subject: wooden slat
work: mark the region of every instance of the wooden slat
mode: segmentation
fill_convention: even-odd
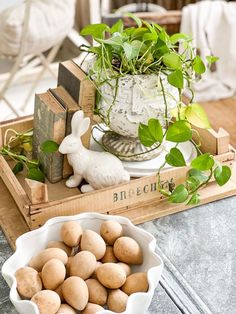
[[[35,204],[48,202],[48,193],[47,184],[26,178],[25,181],[25,190],[32,204]]]
[[[97,191],[87,194],[83,194],[77,197],[72,197],[59,201],[51,202],[47,204],[30,205],[31,223],[30,227],[33,229],[41,225],[48,219],[56,216],[67,215],[74,215],[83,212],[94,211],[102,213],[113,212],[122,210],[122,212],[132,208],[136,208],[141,203],[145,209],[147,203],[156,203],[161,201],[164,197],[156,190],[156,175],[133,180],[131,182],[114,187]],[[168,182],[172,181],[177,185],[181,183],[185,180],[188,167],[169,170],[162,173],[161,178],[163,183],[168,184]],[[232,167],[235,156],[235,152],[230,152],[216,157],[217,160]]]
[[[230,137],[227,131],[226,131],[222,128],[221,127],[217,133],[214,129],[202,129],[195,127],[193,128],[198,132],[193,134],[194,139],[198,144],[199,140],[197,133],[199,134],[200,138],[200,144],[201,144],[200,148],[202,152],[208,152],[212,154],[213,155],[217,155],[222,154],[228,152],[229,148]]]
[[[3,156],[0,155],[0,176],[4,182],[14,199],[23,215],[24,215],[25,219],[28,220],[29,212],[29,207],[30,201],[26,194],[26,193],[22,187],[6,161]]]
[[[201,201],[199,205],[191,206],[186,206],[183,204],[170,204],[166,199],[160,202],[145,204],[140,204],[140,206],[130,209],[115,211],[110,211],[109,214],[116,215],[121,215],[131,219],[134,224],[141,223],[182,211],[218,200],[231,196],[236,195],[236,163],[235,160],[232,164],[232,174],[231,178],[227,184],[221,187],[214,182],[209,183],[206,187],[202,189],[199,193],[201,197]]]
[[[163,200],[163,201],[155,203],[146,204],[140,207],[139,207],[117,212],[114,211],[110,211],[109,214],[114,215],[121,215],[126,217],[130,219],[134,224],[138,224],[175,213],[189,209],[197,206],[186,206],[183,204],[170,204],[167,200]],[[236,183],[231,181],[223,187],[216,186],[218,185],[214,182],[210,183],[209,185],[200,191],[201,199],[201,203],[198,205],[201,205],[231,196],[236,195]]]
[[[15,241],[18,236],[29,230],[23,218],[18,211],[17,207],[6,188],[0,180],[0,193],[5,196],[1,198],[0,213],[0,224],[12,248],[15,249]],[[124,208],[118,210],[114,210],[103,212],[114,215],[121,215],[130,219],[135,224],[141,223],[150,220],[179,212],[191,208],[181,204],[171,204],[165,200],[156,202],[141,204],[131,209]],[[213,182],[200,191],[201,197],[201,201],[200,205],[231,196],[236,194],[236,163],[234,163],[233,171],[233,175],[230,181],[225,186],[221,187],[218,186]]]
[[[1,194],[0,203],[0,225],[9,243],[14,250],[15,248],[15,241],[17,237],[30,230],[26,223],[25,220],[18,209],[16,204],[10,194],[7,188],[3,182],[1,178],[0,179],[0,196]]]
[[[9,120],[5,122],[1,122],[0,125],[0,147],[2,147],[4,142],[4,136],[7,129],[13,129],[18,132],[23,132],[28,130],[32,128],[33,126],[33,117],[31,114],[30,116],[17,118],[18,119]],[[13,133],[9,133],[8,138],[13,135]]]
[[[222,128],[219,128],[218,134],[217,145],[217,155],[223,154],[224,153],[228,151],[229,147],[230,140],[230,136],[229,133]]]

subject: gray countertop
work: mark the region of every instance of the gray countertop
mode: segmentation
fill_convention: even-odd
[[[156,237],[157,243],[156,251],[162,256],[165,266],[161,281],[156,290],[149,311],[150,314],[178,314],[182,313],[195,314],[236,314],[236,212],[234,208],[236,207],[236,197],[231,197],[226,199],[214,202],[172,215],[141,224],[140,227],[150,232]],[[0,285],[0,314],[16,313],[8,298],[9,289],[1,276]],[[12,252],[2,232],[0,232],[0,265],[10,256]]]

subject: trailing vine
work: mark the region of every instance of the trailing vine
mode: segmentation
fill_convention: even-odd
[[[45,176],[42,170],[41,171],[41,166],[39,160],[33,159],[32,156],[33,129],[30,129],[23,132],[18,132],[13,129],[7,129],[4,136],[4,141],[3,145],[0,149],[0,155],[2,155],[9,158],[15,162],[14,166],[12,170],[15,175],[25,170],[26,174],[25,173],[26,178],[42,182],[46,181],[45,180]],[[41,151],[45,153],[52,153],[58,150],[58,144],[53,141],[48,140],[42,143],[41,147]],[[12,136],[8,135],[12,132]]]
[[[137,27],[124,28],[121,19],[111,27],[105,24],[96,24],[88,25],[81,31],[81,35],[91,35],[93,39],[99,45],[92,47],[84,46],[80,48],[95,56],[95,60],[89,72],[88,77],[93,80],[101,97],[100,87],[106,83],[110,84],[112,80],[116,81],[116,91],[109,111],[106,118],[108,127],[111,108],[115,103],[117,91],[118,79],[128,74],[134,75],[143,74],[155,74],[159,76],[165,110],[164,114],[165,122],[164,126],[154,117],[145,124],[139,124],[139,138],[142,144],[151,149],[153,145],[160,146],[165,140],[176,144],[166,154],[164,163],[160,166],[157,172],[157,180],[159,191],[168,198],[170,202],[177,203],[185,202],[189,205],[199,204],[200,199],[199,190],[206,185],[214,177],[218,185],[222,186],[230,179],[231,171],[229,167],[221,164],[209,153],[202,153],[200,149],[199,136],[193,127],[209,129],[210,125],[208,118],[204,110],[199,104],[194,102],[194,93],[192,89],[192,82],[201,76],[206,70],[206,65],[192,46],[192,40],[187,34],[179,33],[169,36],[164,29],[155,23],[149,23],[140,19],[133,14],[128,15],[135,20]],[[187,165],[183,155],[179,148],[179,144],[188,141],[192,142],[199,155],[191,161],[190,168],[187,174],[185,182],[175,187],[172,183],[168,188],[164,188],[161,182],[161,172],[167,164],[174,167],[183,167]],[[172,120],[168,116],[168,104],[166,96],[169,92],[165,90],[162,78],[166,77],[169,84],[178,90],[178,98],[176,102],[176,107],[172,112]],[[183,91],[187,88],[191,92],[191,98],[188,104],[184,104],[182,100]],[[219,59],[214,56],[206,56],[207,66],[209,67]],[[99,106],[96,111],[99,115]]]

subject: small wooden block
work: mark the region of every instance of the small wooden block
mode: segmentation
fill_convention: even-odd
[[[32,203],[32,204],[36,204],[48,202],[48,192],[47,185],[43,183],[33,180],[25,178],[25,189],[28,196]]]
[[[224,153],[228,151],[229,147],[230,140],[230,136],[229,133],[222,128],[219,128],[218,134],[217,147],[217,154],[219,155]]]

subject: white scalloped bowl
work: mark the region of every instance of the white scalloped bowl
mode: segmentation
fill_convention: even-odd
[[[151,234],[144,230],[133,225],[129,219],[119,216],[104,215],[96,213],[84,213],[73,216],[68,216],[56,217],[49,220],[40,228],[29,232],[19,237],[16,241],[16,251],[4,264],[2,268],[2,274],[10,288],[10,299],[17,311],[21,314],[40,314],[37,306],[33,302],[26,300],[22,300],[19,295],[16,288],[16,279],[14,275],[17,269],[26,266],[31,257],[46,247],[47,243],[52,240],[60,240],[60,228],[63,222],[73,220],[79,222],[84,229],[90,229],[99,233],[101,223],[106,220],[114,220],[122,224],[124,230],[124,234],[133,238],[140,244],[144,254],[144,260],[142,265],[132,266],[132,272],[143,271],[147,271],[148,276],[149,288],[146,293],[135,293],[129,296],[126,309],[122,314],[145,314],[151,302],[156,286],[157,286],[161,276],[163,267],[163,263],[160,257],[154,252],[156,243],[155,239]],[[116,313],[105,309],[96,314],[112,314]]]

